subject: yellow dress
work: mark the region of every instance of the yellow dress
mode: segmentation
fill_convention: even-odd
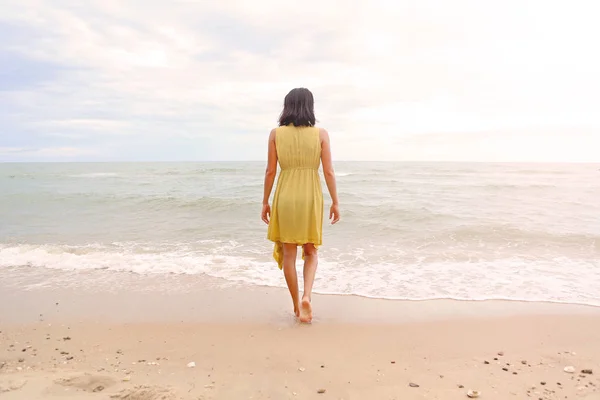
[[[319,171],[321,152],[319,128],[315,127],[296,127],[292,124],[276,128],[275,138],[278,161],[281,169],[278,179],[272,205],[270,222],[268,228],[267,238],[275,243],[273,256],[281,270],[283,266],[283,243],[293,243],[297,245],[312,243],[318,248],[322,243],[323,207],[323,196]]]

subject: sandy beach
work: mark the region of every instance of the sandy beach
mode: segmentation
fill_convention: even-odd
[[[267,287],[215,289],[203,281],[186,277],[150,278],[124,274],[120,282],[131,285],[132,290],[111,290],[107,287],[88,291],[82,287],[20,289],[16,280],[4,280],[0,292],[0,397],[4,399],[134,399],[139,400],[188,399],[465,399],[469,390],[479,391],[481,399],[600,399],[600,310],[593,307],[546,303],[429,301],[417,302],[376,300],[355,297],[315,296],[315,322],[310,326],[297,324],[291,316],[286,291]],[[158,289],[152,284],[160,281],[169,285],[188,283],[178,292]],[[99,280],[100,271],[87,277]]]

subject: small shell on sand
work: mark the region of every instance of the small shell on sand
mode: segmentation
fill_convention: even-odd
[[[478,398],[480,396],[480,392],[476,390],[470,390],[467,392],[467,396],[470,398]]]
[[[575,372],[575,368],[572,366],[568,366],[564,368],[564,371],[568,373],[573,373]]]
[[[187,364],[187,367],[189,368],[193,368],[197,365],[196,364],[195,362],[191,362]]]

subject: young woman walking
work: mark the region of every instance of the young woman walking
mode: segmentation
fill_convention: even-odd
[[[294,312],[301,322],[310,323],[312,319],[311,295],[318,263],[317,249],[322,243],[323,207],[323,196],[318,167],[322,164],[324,177],[332,202],[329,215],[332,224],[338,223],[340,216],[335,176],[332,164],[329,134],[325,129],[315,127],[314,100],[312,93],[306,88],[297,88],[290,91],[284,99],[284,107],[279,120],[279,126],[271,131],[268,143],[268,159],[264,183],[264,193],[262,211],[262,219],[268,226],[267,238],[275,243],[273,256],[283,271],[294,306]],[[298,246],[302,246],[302,257],[304,261],[304,292],[300,300],[296,268],[297,250]],[[271,210],[269,199],[277,171],[278,163],[281,168]]]

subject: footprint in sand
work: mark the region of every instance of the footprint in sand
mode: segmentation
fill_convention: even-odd
[[[72,387],[83,391],[90,392],[100,392],[116,384],[116,380],[110,377],[87,374],[68,378],[62,378],[55,381],[55,384],[62,386],[68,387]]]
[[[176,400],[178,399],[172,390],[163,387],[153,386],[137,386],[130,389],[123,390],[117,394],[111,396],[111,399],[122,400]]]

